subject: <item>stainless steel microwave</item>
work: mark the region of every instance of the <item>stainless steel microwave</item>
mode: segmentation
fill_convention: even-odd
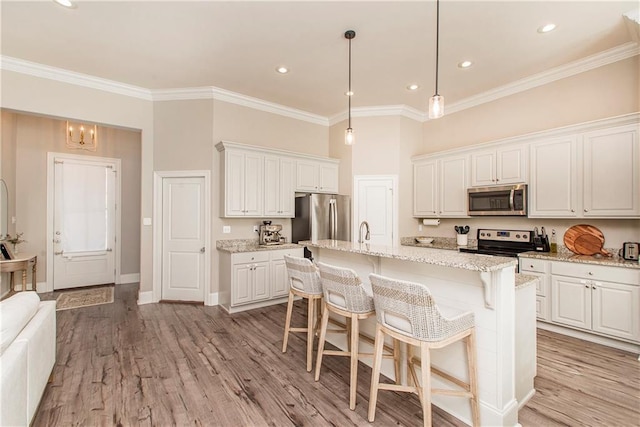
[[[527,203],[528,197],[526,184],[517,184],[519,185],[471,188],[467,189],[468,197],[468,214],[471,216],[527,216]]]

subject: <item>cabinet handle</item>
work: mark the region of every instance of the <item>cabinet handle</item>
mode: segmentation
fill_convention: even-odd
[[[590,286],[587,284],[586,283],[585,288],[589,289]]]
[[[595,290],[596,288],[595,284],[593,287],[592,285],[592,289]]]

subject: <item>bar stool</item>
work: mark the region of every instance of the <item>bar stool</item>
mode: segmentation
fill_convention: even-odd
[[[317,268],[309,259],[285,255],[284,258],[290,283],[290,288],[289,293],[282,351],[284,354],[287,348],[289,332],[307,332],[307,364],[306,368],[309,373],[312,369],[313,346],[315,335],[316,326],[319,322],[321,300],[323,297],[320,276]],[[298,296],[308,301],[307,327],[303,328],[299,327],[293,328],[290,326],[292,314],[294,296]]]
[[[373,356],[373,354],[365,354],[359,353],[359,320],[375,316],[375,309],[371,289],[363,283],[355,272],[351,269],[338,267],[322,263],[318,263],[324,296],[322,320],[321,321],[315,375],[315,381],[319,380],[323,356],[350,356],[350,409],[354,411],[356,404],[357,378],[358,358],[362,356]],[[348,351],[326,350],[324,346],[327,333],[343,333],[347,332]],[[327,329],[330,311],[344,317],[348,325],[346,330]]]
[[[432,421],[431,412],[431,393],[470,398],[473,426],[480,426],[477,385],[477,377],[474,316],[472,312],[458,313],[449,317],[443,316],[427,287],[421,284],[392,279],[375,274],[370,274],[377,319],[374,355],[368,417],[370,422],[374,422],[378,390],[382,389],[417,393],[422,405],[424,426],[430,426]],[[408,344],[407,361],[414,386],[379,383],[382,349],[385,334]],[[468,363],[469,384],[464,382],[431,366],[430,357],[430,349],[443,347],[460,340],[465,340]],[[462,390],[431,389],[431,372],[459,386]],[[421,362],[413,359],[411,346],[419,346]],[[414,365],[421,365],[421,381],[418,381]]]

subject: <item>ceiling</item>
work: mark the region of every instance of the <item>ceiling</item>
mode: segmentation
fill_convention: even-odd
[[[328,117],[346,110],[348,43],[344,36],[345,30],[352,29],[358,34],[352,42],[353,74],[353,108],[403,104],[425,112],[430,95],[434,94],[436,2],[432,1],[253,1],[160,1],[79,1],[76,9],[66,9],[50,1],[1,1],[1,54],[13,57],[149,89],[187,88],[213,86],[323,116]],[[449,104],[632,41],[622,14],[638,9],[638,1],[466,1],[442,0],[440,6],[440,58],[439,91]],[[537,33],[537,28],[549,22],[557,24],[557,30],[544,34]],[[461,69],[456,64],[465,59],[474,61],[472,68]],[[285,75],[276,73],[275,68],[282,64],[292,69]],[[413,82],[421,87],[412,93],[405,88]]]

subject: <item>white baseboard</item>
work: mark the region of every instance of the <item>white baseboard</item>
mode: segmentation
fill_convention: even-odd
[[[120,284],[139,283],[140,279],[140,273],[132,273],[130,274],[121,274],[120,277]]]
[[[205,305],[210,306],[215,306],[219,305],[219,295],[216,291],[216,293],[212,293],[208,294],[205,298]]]
[[[140,305],[149,304],[154,302],[153,297],[153,291],[147,291],[145,292],[139,291],[138,300],[137,302],[139,306]]]

